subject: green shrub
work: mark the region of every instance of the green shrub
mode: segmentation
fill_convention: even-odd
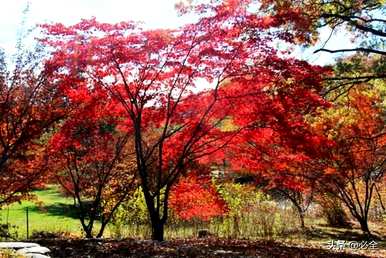
[[[1,240],[6,239],[18,239],[18,228],[16,225],[12,225],[9,223],[0,223],[0,238]]]
[[[225,183],[218,186],[220,193],[226,202],[229,210],[227,214],[222,218],[212,220],[212,231],[220,236],[235,238],[253,238],[260,237],[271,238],[275,236],[281,235],[292,230],[296,222],[296,216],[290,208],[280,208],[277,202],[273,201],[269,196],[261,191],[257,190],[254,186],[248,185],[229,183]]]
[[[150,235],[150,227],[149,229],[150,222],[145,201],[142,190],[139,187],[133,194],[131,198],[127,201],[121,204],[115,213],[109,225],[110,235],[111,237],[120,239],[128,237],[144,238],[148,238]]]

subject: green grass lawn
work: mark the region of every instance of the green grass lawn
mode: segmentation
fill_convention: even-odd
[[[16,226],[18,237],[22,239],[26,237],[26,210],[28,207],[29,217],[29,233],[30,235],[35,231],[64,232],[70,232],[79,235],[81,234],[81,226],[76,214],[76,210],[73,206],[73,199],[65,197],[58,192],[58,186],[54,185],[49,185],[45,189],[33,191],[33,194],[37,197],[33,200],[27,201],[23,201],[20,203],[15,203],[0,210],[1,223],[9,223]]]

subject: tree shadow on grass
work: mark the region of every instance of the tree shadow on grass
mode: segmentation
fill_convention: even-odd
[[[41,213],[51,215],[49,216],[65,217],[77,219],[79,218],[79,213],[78,208],[74,207],[75,206],[71,204],[57,203],[53,203],[55,204],[46,205],[39,207],[40,206],[35,206],[28,209],[32,212]]]
[[[43,188],[39,188],[33,189],[33,191],[32,192],[36,194],[37,193],[42,193],[50,195],[57,195],[61,196],[62,194],[58,188],[54,186],[48,186]]]
[[[382,236],[382,235],[375,231],[371,232],[374,234],[370,237],[357,230],[336,228],[327,228],[321,227],[323,228],[315,228],[309,229],[305,232],[305,236],[308,238],[325,239],[336,239],[350,241],[357,241],[370,240],[370,239],[383,241],[386,240]]]

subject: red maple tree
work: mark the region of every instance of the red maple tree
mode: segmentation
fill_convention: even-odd
[[[382,103],[379,97],[379,92],[375,89],[370,90],[371,85],[362,85],[362,89],[358,89],[352,90],[346,98],[323,116],[323,119],[316,123],[316,129],[322,134],[328,135],[336,142],[335,146],[329,150],[330,156],[324,163],[324,169],[321,174],[320,180],[322,189],[332,194],[341,200],[348,209],[353,217],[357,220],[365,234],[371,234],[368,224],[368,217],[373,197],[378,190],[377,185],[381,185],[384,181],[384,174],[386,166],[386,134]]]
[[[20,199],[35,187],[41,185],[47,170],[47,157],[45,147],[50,131],[55,123],[61,120],[65,115],[61,91],[56,88],[55,82],[51,80],[51,71],[41,64],[42,58],[40,51],[24,51],[20,45],[14,65],[14,69],[10,71],[5,59],[5,53],[0,52],[0,176],[0,204],[9,203]]]
[[[278,88],[286,89],[281,98],[291,101],[294,110],[298,99],[302,107],[319,100],[315,92],[323,69],[313,67],[304,62],[279,57],[279,53],[271,44],[275,38],[286,39],[284,34],[271,29],[275,24],[251,14],[246,6],[230,6],[228,2],[224,4],[203,5],[196,9],[200,14],[199,22],[174,30],[142,30],[133,23],[125,22],[114,24],[99,23],[94,20],[85,20],[75,25],[67,27],[61,24],[44,25],[46,36],[42,42],[54,48],[50,64],[57,69],[56,75],[64,87],[76,87],[80,75],[90,88],[101,87],[123,106],[127,123],[133,130],[137,171],[148,209],[152,227],[152,239],[163,241],[164,226],[167,220],[169,196],[173,185],[183,176],[189,173],[191,166],[205,157],[222,149],[243,129],[249,127],[264,127],[265,122],[276,119],[277,115],[272,115],[272,109],[283,117],[286,112],[291,112],[272,99]],[[240,126],[235,130],[221,130],[221,123],[230,117],[234,118]],[[261,124],[257,123],[257,117],[263,119]]]
[[[135,176],[134,172],[135,164],[129,142],[132,132],[125,124],[122,118],[122,109],[121,105],[109,97],[106,91],[102,88],[87,88],[87,83],[79,79],[76,87],[65,90],[67,101],[68,117],[58,126],[57,131],[49,141],[49,168],[53,173],[52,175],[67,193],[73,197],[78,208],[80,221],[87,238],[102,237],[105,229],[120,204],[126,200],[135,188]],[[97,219],[101,222],[100,228],[94,233]]]

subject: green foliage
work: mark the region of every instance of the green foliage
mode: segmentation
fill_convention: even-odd
[[[129,200],[121,204],[121,205],[117,210],[114,215],[109,226],[111,236],[118,238],[122,238],[130,235],[134,235],[134,237],[139,237],[140,235],[144,237],[149,234],[147,233],[150,222],[146,205],[143,193],[141,188],[137,188]]]
[[[1,223],[0,226],[0,238],[1,240],[16,239],[18,238],[18,233],[17,227],[16,225],[12,225],[8,223]]]
[[[221,195],[227,203],[229,211],[224,217],[217,219],[213,219],[211,223],[219,236],[232,237],[240,237],[240,236],[249,238],[262,237],[266,237],[270,238],[281,235],[292,229],[292,225],[296,225],[296,216],[290,208],[279,208],[279,205],[268,196],[254,187],[247,185],[229,183],[225,183],[218,186]]]
[[[255,191],[252,187],[240,184],[225,183],[218,186],[219,192],[226,202],[229,208],[228,216],[239,216],[243,211],[249,207],[253,206],[256,202],[268,200],[268,197],[258,191]]]
[[[363,90],[367,90],[372,88],[377,90],[382,94],[378,95],[384,99],[385,95],[385,84],[386,56],[369,55],[357,53],[357,54],[351,56],[338,59],[333,68],[334,76],[326,81],[325,90],[327,99],[339,104],[347,102],[347,96],[349,92],[355,89]]]

